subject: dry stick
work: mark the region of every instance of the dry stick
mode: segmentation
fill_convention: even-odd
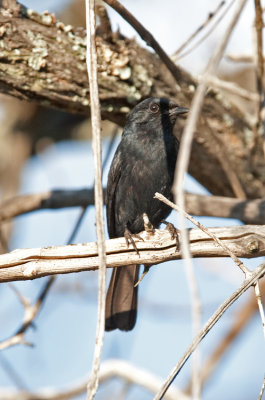
[[[232,325],[223,337],[214,350],[204,362],[201,372],[202,382],[202,387],[205,383],[213,373],[216,368],[218,363],[222,357],[234,341],[243,330],[250,321],[252,317],[256,314],[257,310],[257,305],[255,293],[251,293],[251,295],[245,304],[242,304],[239,311],[234,316]],[[189,382],[186,387],[184,391],[187,394],[189,394],[191,389],[191,383]],[[265,279],[261,283],[263,289],[265,289]],[[264,296],[265,299],[265,293]]]
[[[9,347],[13,346],[17,344],[22,344],[31,345],[24,340],[24,335],[27,329],[31,326],[33,321],[38,313],[48,293],[51,286],[55,279],[55,276],[51,276],[42,288],[37,300],[33,305],[28,304],[20,297],[25,309],[24,316],[24,321],[21,326],[13,336],[5,340],[0,342],[0,351]],[[20,296],[19,292],[15,292]]]
[[[256,72],[257,88],[259,96],[259,101],[258,116],[256,128],[256,141],[261,128],[263,132],[263,151],[265,155],[264,126],[264,122],[265,118],[264,114],[265,110],[264,103],[265,100],[264,95],[264,68],[263,49],[263,45],[262,30],[264,25],[262,13],[262,9],[260,0],[255,0],[255,19],[256,41],[256,53],[254,58],[256,58]],[[257,283],[255,286],[255,292],[260,313],[264,335],[265,338],[265,320],[264,311],[261,300],[259,284]]]
[[[186,351],[183,356],[178,363],[174,368],[161,388],[159,392],[154,398],[154,400],[161,400],[169,387],[191,355],[197,347],[202,340],[212,328],[219,320],[227,309],[248,289],[259,279],[265,274],[265,263],[263,263],[253,271],[247,279],[245,279],[241,286],[224,302],[221,305],[210,318],[207,322],[203,328],[193,340],[191,344]]]
[[[264,336],[265,339],[265,318],[264,309],[262,303],[262,298],[261,296],[259,282],[257,282],[254,286],[256,298],[258,306],[261,319]]]
[[[155,198],[156,198],[168,205],[172,208],[176,210],[181,213],[195,225],[204,232],[208,235],[225,250],[228,254],[243,272],[246,278],[251,276],[251,272],[227,246],[215,235],[200,223],[197,221],[178,206],[170,201],[162,195],[158,193],[155,193]],[[265,318],[260,291],[259,284],[257,281],[254,286],[257,301],[261,318],[264,336],[265,338]]]
[[[217,151],[217,157],[221,165],[229,183],[234,194],[236,198],[238,198],[242,200],[246,200],[246,195],[238,177],[234,170],[231,167],[230,156],[227,152],[227,151],[223,142],[214,132],[210,130],[207,121],[204,126],[209,132],[210,136],[215,143],[214,143],[216,146],[218,150]],[[206,121],[205,120],[205,119],[202,115],[202,120]]]
[[[263,383],[258,399],[258,400],[262,400],[263,395],[265,390],[265,377]]]
[[[181,213],[195,225],[214,240],[217,244],[221,246],[233,260],[235,262],[245,275],[247,277],[251,272],[234,253],[230,250],[226,244],[221,241],[218,237],[187,213],[177,205],[170,201],[160,193],[155,193],[155,197],[180,213]]]
[[[79,230],[82,223],[86,214],[88,207],[88,205],[84,206],[83,206],[81,211],[76,222],[72,231],[69,237],[67,244],[71,244],[74,240],[78,231]],[[116,127],[115,127],[112,134],[111,139],[108,146],[102,165],[102,173],[103,173],[111,153],[113,147],[115,142],[116,137],[118,132],[118,128]],[[94,186],[89,190],[93,191],[93,199],[94,197]],[[104,194],[103,197],[105,197]],[[103,191],[104,193],[104,188]]]
[[[111,359],[102,362],[99,374],[99,379],[100,383],[105,383],[117,377],[125,383],[129,385],[139,386],[152,394],[156,393],[162,382],[161,378],[144,369],[138,367],[125,361],[116,359]],[[2,400],[66,400],[75,398],[82,395],[85,391],[87,378],[83,378],[76,382],[67,384],[65,388],[61,389],[50,387],[45,387],[41,388],[36,391],[17,390],[0,388],[0,399]],[[164,400],[190,400],[190,397],[184,394],[177,388],[172,387],[167,393]],[[110,394],[107,398],[114,398]]]
[[[223,89],[230,92],[230,93],[238,96],[249,101],[257,103],[259,101],[259,97],[257,93],[248,90],[240,86],[236,83],[223,80],[222,80],[215,76],[213,76],[208,78],[208,82],[211,86],[216,87],[220,89]]]
[[[173,186],[174,196],[183,211],[185,207],[184,202],[184,192],[183,187],[184,177],[187,171],[190,155],[192,141],[194,132],[207,88],[207,83],[206,76],[211,75],[215,72],[234,26],[246,1],[245,0],[241,7],[237,17],[231,25],[219,47],[210,60],[205,72],[200,83],[197,88],[192,104],[191,110],[184,131],[180,145],[180,149],[175,172],[175,181]],[[185,220],[184,215],[180,212],[180,229],[182,238],[181,243],[181,250],[186,265],[186,269],[188,276],[192,298],[193,331],[194,330],[198,331],[200,322],[200,309],[193,269],[190,256],[188,235],[185,225]],[[194,371],[193,375],[194,377],[193,383],[194,391],[198,391],[198,372]],[[197,357],[198,357],[196,352],[196,358],[194,361],[194,370],[196,370]],[[197,374],[197,378],[195,378],[195,374]]]
[[[178,62],[179,60],[183,58],[189,54],[193,51],[204,42],[205,38],[206,40],[215,29],[219,24],[225,16],[235,1],[236,0],[232,0],[228,6],[217,20],[209,30],[210,31],[206,32],[204,36],[195,43],[194,44],[191,48],[187,50],[183,53],[178,56],[173,56],[173,58],[174,62]]]
[[[94,157],[95,179],[95,199],[96,221],[97,242],[99,263],[98,305],[98,313],[96,335],[96,342],[95,346],[92,372],[87,387],[87,400],[92,400],[96,393],[98,386],[98,374],[100,365],[100,361],[103,344],[105,321],[105,302],[106,280],[106,260],[104,232],[103,197],[102,180],[101,157],[101,148],[100,109],[98,89],[97,78],[97,57],[95,40],[96,34],[95,0],[86,0],[86,15],[87,37],[87,65],[89,81],[90,95],[91,118],[92,132],[92,145]]]
[[[209,23],[217,14],[225,4],[225,1],[221,1],[220,3],[214,11],[209,13],[206,19],[188,38],[174,53],[172,56],[173,59],[178,58],[177,56],[181,53],[184,48],[201,32]]]
[[[164,62],[168,69],[172,74],[176,81],[180,81],[183,80],[183,76],[181,74],[179,69],[169,57],[153,36],[126,8],[116,0],[104,0],[104,2],[113,8],[137,31],[140,36],[148,45],[152,47],[163,62]]]
[[[183,187],[184,177],[187,171],[189,162],[194,130],[195,130],[204,98],[207,88],[207,77],[214,74],[220,61],[230,36],[243,9],[246,3],[246,0],[241,0],[239,3],[233,18],[220,44],[210,60],[200,83],[197,88],[193,99],[191,108],[183,134],[180,145],[179,154],[175,171],[175,176],[173,188],[174,197],[176,198],[179,205],[182,210],[185,210],[184,199],[184,192]],[[193,276],[192,265],[190,260],[189,243],[187,230],[185,224],[185,218],[181,212],[179,217],[181,236],[182,236],[181,245],[181,250],[190,276]],[[196,295],[195,283],[193,279],[191,284],[193,288],[193,292],[194,304],[193,308],[194,322],[199,319],[197,315],[198,307],[195,303]]]
[[[258,135],[259,129],[263,127],[264,119],[262,116],[262,112],[264,109],[264,74],[263,51],[263,45],[262,32],[263,26],[262,9],[261,5],[260,0],[255,0],[255,21],[256,41],[255,39],[256,45],[256,51],[254,54],[254,59],[256,59],[256,74],[257,88],[259,96],[259,100],[258,117],[256,129],[256,135]],[[265,152],[265,147],[264,150]]]

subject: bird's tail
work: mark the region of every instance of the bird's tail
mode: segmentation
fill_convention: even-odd
[[[105,330],[110,331],[116,329],[127,331],[132,330],[136,322],[137,310],[137,297],[138,287],[133,287],[138,280],[139,265],[131,265],[124,267],[118,267],[114,268],[112,274],[106,298],[106,311]]]

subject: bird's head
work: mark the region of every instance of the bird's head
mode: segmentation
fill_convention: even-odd
[[[186,114],[189,110],[186,108],[178,105],[173,101],[166,98],[147,98],[135,106],[129,115],[126,125],[137,125],[149,130],[156,129],[161,126],[164,131],[164,129],[173,128],[178,116]]]

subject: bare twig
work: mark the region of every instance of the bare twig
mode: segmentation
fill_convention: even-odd
[[[216,87],[220,89],[224,89],[232,94],[239,96],[249,101],[257,103],[259,100],[259,96],[257,93],[249,91],[250,90],[245,89],[234,82],[230,82],[228,81],[222,80],[215,76],[212,76],[208,78],[209,85]]]
[[[260,0],[255,0],[255,19],[256,41],[255,39],[256,46],[254,59],[256,60],[256,72],[257,88],[259,96],[259,103],[256,133],[261,129],[263,129],[263,135],[264,133],[263,123],[264,117],[262,116],[262,112],[264,109],[264,68],[263,51],[263,47],[262,30],[264,25],[263,20],[262,13],[262,9]]]
[[[265,376],[264,379],[261,390],[259,395],[258,400],[262,400],[263,395],[265,390]]]
[[[111,359],[106,361],[102,362],[99,374],[99,380],[100,384],[107,383],[110,379],[118,377],[128,384],[138,385],[153,394],[157,392],[162,383],[161,378],[141,368],[139,368],[125,361]],[[86,389],[87,378],[81,380],[77,383],[73,383],[64,389],[50,388],[42,388],[35,392],[23,391],[16,391],[9,389],[0,389],[0,396],[1,400],[67,400],[82,395]],[[184,394],[178,389],[171,387],[163,399],[167,400],[172,400],[176,399],[181,400],[188,400],[191,398]]]
[[[174,380],[186,362],[202,340],[218,321],[229,307],[247,290],[254,284],[264,275],[265,271],[265,263],[263,263],[253,272],[250,275],[236,291],[224,302],[221,305],[215,312],[207,322],[203,328],[199,333],[193,340],[191,344],[186,351],[178,363],[174,368],[161,388],[154,398],[154,400],[161,400],[166,392],[168,388]]]
[[[14,335],[9,338],[5,340],[0,342],[0,350],[7,349],[5,348],[11,347],[18,344],[24,344],[29,345],[29,343],[25,341],[24,336],[27,329],[31,326],[33,321],[37,315],[42,305],[50,288],[54,281],[55,277],[51,276],[42,288],[40,293],[35,303],[31,305],[30,303],[25,301],[25,299],[22,299],[18,292],[16,291],[20,298],[25,310],[24,313],[24,320],[21,326]]]
[[[163,62],[164,62],[168,69],[172,74],[176,81],[179,81],[181,76],[179,69],[170,58],[159,44],[154,37],[135,17],[120,3],[116,0],[104,0],[106,4],[107,4],[117,11],[136,31],[140,36],[147,44],[153,48]]]
[[[208,31],[196,42],[191,47],[181,54],[180,55],[176,55],[174,54],[172,58],[173,58],[174,62],[178,62],[178,61],[186,56],[196,49],[199,46],[207,39],[219,24],[225,16],[235,1],[236,0],[231,0],[230,4],[227,7],[216,21]]]
[[[181,213],[188,219],[196,226],[213,239],[217,244],[223,248],[232,259],[238,266],[246,276],[251,273],[250,272],[250,271],[235,254],[231,251],[227,245],[223,243],[220,239],[207,228],[205,227],[182,209],[177,205],[168,200],[168,199],[159,193],[155,193],[154,197],[158,199],[168,205],[172,208],[176,210],[180,213]]]
[[[94,356],[92,372],[87,387],[87,400],[92,400],[96,393],[98,386],[98,374],[100,365],[100,361],[103,344],[105,321],[105,302],[106,280],[106,255],[104,231],[103,199],[102,178],[101,155],[101,142],[100,109],[97,78],[97,67],[96,36],[95,0],[86,0],[86,15],[87,37],[87,64],[90,92],[91,117],[92,133],[92,145],[94,157],[95,179],[95,199],[96,223],[99,269],[98,298],[98,314],[96,336],[96,342],[94,352]]]
[[[259,282],[257,282],[254,286],[256,298],[258,306],[261,319],[264,336],[265,339],[265,320],[264,309],[262,304],[262,300],[260,290]]]
[[[204,36],[200,39],[192,46],[178,57],[175,58],[174,61],[177,62],[182,58],[186,57],[189,54],[199,46],[200,46],[203,41],[208,38],[225,16],[229,10],[232,6],[235,1],[236,0],[232,0],[228,6],[209,30],[210,31],[206,32]]]
[[[225,4],[225,1],[222,0],[218,5],[216,9],[208,14],[206,19],[188,38],[174,53],[172,56],[172,57],[176,62],[175,58],[178,58],[179,53],[181,53],[186,46],[202,31],[217,14]]]
[[[227,44],[229,38],[240,15],[247,0],[241,0],[237,8],[234,16],[220,44],[212,56],[210,60],[203,76],[197,88],[193,99],[192,104],[180,145],[179,153],[175,173],[175,181],[173,187],[173,191],[176,201],[183,211],[185,207],[184,202],[184,195],[183,184],[185,175],[188,169],[193,136],[207,89],[207,77],[214,74],[220,61]],[[184,215],[181,211],[179,220],[181,236],[181,247],[183,256],[185,260],[190,260],[188,235],[185,226],[185,219]],[[190,261],[186,261],[187,269],[189,271],[189,275],[192,276],[192,269]]]
[[[69,244],[73,242],[78,231],[83,221],[87,211],[88,205],[82,207],[82,209],[69,238],[67,244]],[[111,139],[108,145],[107,149],[102,165],[102,173],[103,173],[109,158],[115,142],[115,140],[117,136],[118,131],[118,127],[115,127],[115,128],[112,133]],[[94,186],[90,191],[90,199],[94,200]],[[105,16],[104,12],[105,8],[106,7],[98,6],[98,9],[104,9],[103,11],[101,10],[101,13],[102,11]],[[90,205],[94,204],[94,202],[90,200]],[[104,190],[103,188],[103,197],[105,200]],[[108,29],[108,27],[105,28]]]
[[[232,325],[227,332],[218,343],[216,347],[212,353],[204,363],[201,372],[202,386],[206,382],[215,370],[220,359],[225,353],[229,348],[233,342],[236,338],[242,331],[250,321],[251,319],[256,313],[258,311],[255,293],[251,292],[247,302],[241,305],[240,309],[234,316]],[[191,383],[190,381],[185,390],[185,393],[190,393],[191,387]],[[265,281],[264,279],[260,281],[260,285],[264,291],[265,288]]]

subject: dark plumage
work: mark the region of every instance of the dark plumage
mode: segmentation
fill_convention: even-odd
[[[174,102],[165,98],[148,98],[134,107],[129,116],[123,132],[121,141],[117,149],[112,162],[108,178],[106,201],[108,229],[110,238],[120,237],[124,235],[126,228],[133,234],[138,233],[144,230],[143,213],[146,213],[152,225],[156,228],[160,225],[161,221],[168,216],[171,210],[168,206],[153,197],[155,192],[159,192],[168,198],[172,198],[171,190],[173,181],[179,143],[173,134],[173,128],[178,115],[186,113],[187,109],[179,106]],[[137,288],[133,286],[138,280],[139,265],[131,265],[125,267],[113,269],[112,275],[106,299],[106,317],[105,330],[112,330],[116,328],[127,331],[132,329],[135,325],[137,309]]]

